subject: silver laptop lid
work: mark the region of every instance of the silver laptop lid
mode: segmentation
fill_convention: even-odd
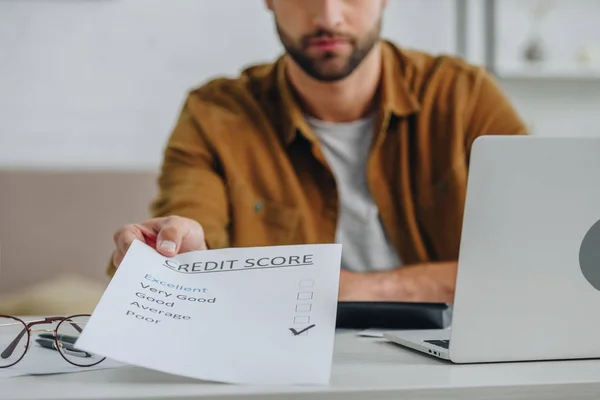
[[[450,357],[455,362],[480,362],[600,357],[600,228],[600,148],[600,138],[584,137],[579,138],[486,136],[477,140],[473,147],[459,260],[459,268],[452,326]]]

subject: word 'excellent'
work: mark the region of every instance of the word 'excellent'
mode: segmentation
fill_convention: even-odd
[[[276,268],[314,265],[313,254],[307,254],[299,256],[289,256],[285,257],[281,256],[275,257],[250,258],[243,260],[233,260],[196,262],[188,264],[179,264],[175,261],[167,259],[163,264],[163,266],[178,272],[187,273],[201,273],[229,271],[235,271],[251,269]]]
[[[149,274],[145,274],[144,279],[148,280],[153,283],[170,288],[183,291],[197,293],[206,293],[208,289],[204,288],[197,288],[188,287],[178,284],[167,283],[167,282],[158,279]]]

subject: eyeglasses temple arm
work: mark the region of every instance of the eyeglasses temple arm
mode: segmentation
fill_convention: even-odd
[[[84,330],[77,324],[73,322],[68,318],[65,318],[65,321],[69,321],[69,324],[80,333]],[[46,318],[45,321],[46,322],[53,322],[63,320],[63,318],[61,317],[54,317],[50,318]]]
[[[74,327],[78,332],[79,333],[81,333],[83,330],[78,324],[71,322],[70,321],[70,325]]]
[[[6,359],[10,357],[12,355],[23,336],[27,333],[27,329],[23,329],[17,336],[7,347],[0,355],[1,358]]]

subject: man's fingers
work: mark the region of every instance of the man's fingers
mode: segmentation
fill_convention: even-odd
[[[124,252],[123,254],[120,250],[116,250],[113,254],[113,256],[112,261],[114,266],[117,267],[120,265],[124,257]]]
[[[155,226],[155,224],[152,220],[145,223],[143,223],[132,225],[132,227],[140,231],[144,237],[147,243],[147,245],[149,241],[155,241],[156,239],[157,233],[160,229],[160,227]]]
[[[118,251],[125,254],[129,248],[132,242],[136,239],[146,243],[144,236],[140,230],[133,225],[128,225],[119,230],[115,235],[114,240]]]
[[[122,261],[133,241],[137,239],[154,248],[160,253],[167,257],[174,257],[180,252],[206,249],[202,227],[196,221],[176,216],[172,216],[152,219],[138,224],[131,224],[125,226],[115,233],[114,238],[116,249],[113,255],[113,262],[117,267]]]
[[[183,219],[176,217],[171,218],[167,218],[159,231],[156,242],[156,250],[165,256],[170,257],[177,255],[184,235],[188,234],[190,227]]]

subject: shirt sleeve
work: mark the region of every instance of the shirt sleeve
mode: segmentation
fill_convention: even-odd
[[[195,120],[189,100],[184,106],[164,152],[163,162],[158,182],[159,192],[157,197],[152,203],[150,209],[153,217],[179,216],[195,220],[201,224],[205,233],[205,238],[208,248],[221,248],[229,246],[230,242],[227,228],[230,221],[229,216],[227,191],[217,154],[200,122]],[[195,103],[193,107],[202,107],[207,105]]]
[[[482,68],[474,75],[471,99],[466,108],[466,121],[468,122],[466,133],[466,148],[467,156],[469,156],[473,142],[480,136],[485,135],[527,135],[527,129],[526,125],[500,86],[496,81],[488,72]]]

